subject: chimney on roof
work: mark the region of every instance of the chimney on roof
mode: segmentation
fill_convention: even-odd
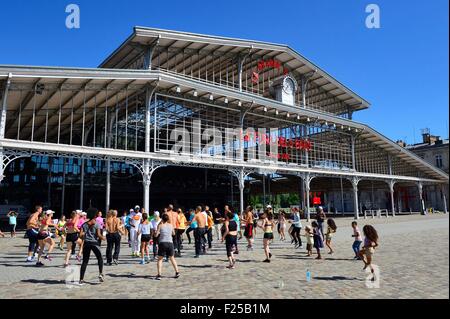
[[[439,142],[440,140],[440,136],[431,135],[428,131],[428,133],[422,133],[423,141],[423,143],[427,144],[432,145]]]
[[[432,145],[439,141],[440,141],[440,136],[431,135],[430,133],[430,129],[428,128],[426,128],[421,130],[422,132],[423,143],[427,144]]]
[[[405,142],[402,140],[397,140],[396,143],[397,144],[402,147],[406,147],[406,142]]]

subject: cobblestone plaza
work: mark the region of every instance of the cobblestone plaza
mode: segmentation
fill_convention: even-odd
[[[374,262],[380,270],[379,288],[368,288],[362,262],[353,260],[350,218],[337,219],[338,230],[333,243],[336,249],[333,255],[324,254],[325,259],[319,261],[306,256],[305,249],[295,249],[287,242],[279,242],[277,235],[272,246],[274,257],[270,264],[263,263],[264,255],[262,248],[261,231],[257,235],[254,251],[245,251],[245,239],[240,240],[240,252],[236,269],[228,270],[224,244],[214,242],[212,251],[198,259],[194,259],[193,245],[188,245],[185,239],[183,257],[177,259],[181,273],[181,278],[173,279],[173,270],[169,263],[164,263],[163,276],[161,281],[152,280],[156,274],[156,262],[141,266],[138,259],[130,257],[130,250],[126,242],[122,241],[120,264],[104,268],[106,280],[100,285],[97,278],[98,272],[96,261],[91,262],[87,270],[86,285],[78,287],[65,284],[70,275],[62,266],[62,252],[57,249],[52,262],[47,262],[45,267],[39,268],[25,262],[27,241],[19,236],[14,239],[0,238],[0,298],[119,298],[181,298],[185,299],[230,298],[248,298],[252,299],[269,298],[312,299],[359,298],[403,298],[408,299],[449,298],[449,215],[436,214],[424,216],[416,215],[391,218],[360,219],[360,226],[369,223],[375,226],[380,236],[380,245],[375,254]],[[306,269],[310,269],[312,277],[311,282],[306,282]],[[71,260],[72,265],[76,265],[77,261]],[[103,243],[102,252],[106,249]]]

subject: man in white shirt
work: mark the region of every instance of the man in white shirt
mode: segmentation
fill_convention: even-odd
[[[140,223],[141,223],[142,215],[139,211],[137,212],[134,210],[130,210],[130,221],[129,219],[130,227],[130,234],[132,253],[132,257],[139,257],[140,240],[140,236],[138,235],[138,231]]]

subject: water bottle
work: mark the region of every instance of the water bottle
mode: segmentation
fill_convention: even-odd
[[[284,282],[280,276],[278,283],[278,288],[280,289],[284,288]]]
[[[306,272],[306,281],[309,282],[311,281],[311,273],[309,269],[307,269]]]

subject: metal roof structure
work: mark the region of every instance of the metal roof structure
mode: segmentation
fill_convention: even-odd
[[[15,115],[9,118],[6,126],[5,138],[16,139],[19,110],[33,109],[44,112],[46,105],[59,105],[61,99],[64,110],[62,120],[57,110],[53,110],[48,117],[42,117],[33,125],[38,129],[34,133],[34,139],[42,139],[45,133],[44,128],[45,123],[50,127],[57,127],[58,120],[67,125],[61,125],[68,135],[71,127],[81,123],[81,108],[93,109],[95,100],[103,102],[106,97],[106,89],[110,91],[108,98],[112,106],[125,98],[125,88],[130,96],[142,89],[150,83],[158,83],[158,89],[182,97],[188,97],[193,100],[195,91],[199,101],[207,102],[216,106],[225,105],[237,109],[239,104],[251,107],[251,114],[269,115],[277,125],[276,118],[285,121],[289,114],[290,121],[301,123],[315,122],[322,126],[333,127],[344,132],[349,131],[357,134],[359,138],[380,150],[386,151],[396,158],[429,176],[428,179],[434,179],[442,181],[448,181],[448,175],[426,162],[415,154],[400,146],[375,130],[364,124],[326,113],[287,105],[274,100],[195,80],[160,70],[143,71],[139,70],[105,69],[91,69],[44,67],[0,66],[0,80],[6,80],[12,73],[13,86],[8,98],[8,112]],[[24,113],[21,118],[22,124],[21,132],[26,138],[31,139],[31,124],[34,112]],[[43,84],[48,94],[38,95],[35,100],[34,88],[37,83]],[[72,104],[75,106],[74,114],[78,114],[73,123],[70,122]],[[82,94],[86,88],[88,94]],[[213,101],[208,99],[212,95]],[[60,96],[58,89],[62,92]],[[52,135],[47,133],[48,137]]]
[[[318,98],[307,104],[319,103],[326,101],[330,102],[330,97],[340,102],[353,111],[369,108],[370,103],[348,88],[322,69],[287,45],[206,35],[142,27],[135,27],[133,33],[104,61],[100,64],[99,68],[128,68],[137,60],[145,55],[146,47],[154,45],[157,41],[157,48],[152,57],[152,65],[157,65],[158,58],[174,61],[182,61],[186,59],[187,54],[197,53],[201,56],[240,56],[250,55],[256,58],[265,59],[276,59],[288,68],[290,72],[294,74],[298,80],[302,77],[307,76],[311,85],[310,90],[314,90],[314,94]],[[167,51],[171,54],[167,57],[159,57]],[[250,58],[243,67],[247,64],[254,64]],[[327,109],[325,104],[321,109]],[[211,63],[208,59],[205,63]],[[159,62],[163,64],[164,60]]]

